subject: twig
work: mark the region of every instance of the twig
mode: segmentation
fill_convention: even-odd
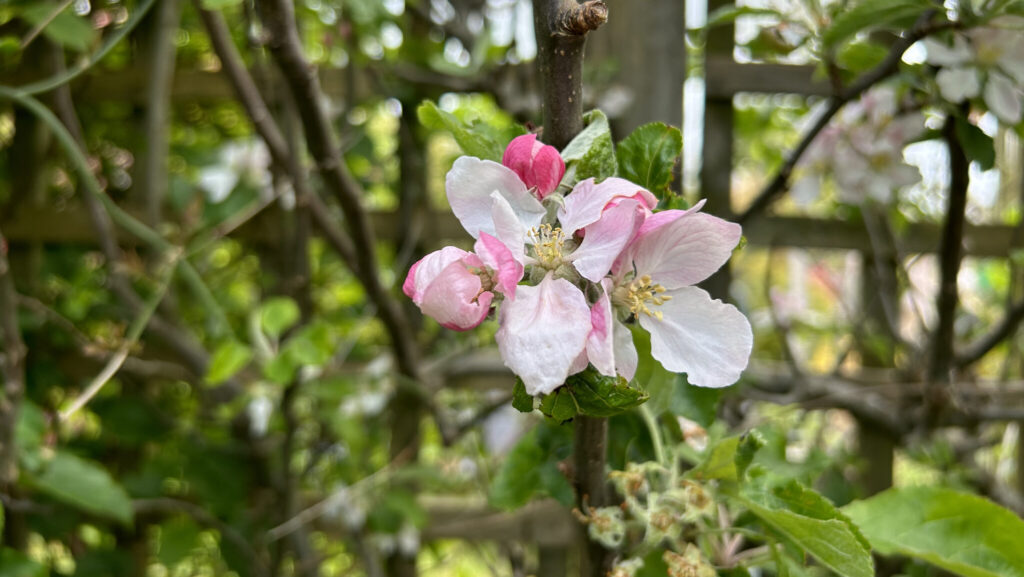
[[[803,137],[786,159],[773,178],[758,194],[748,208],[734,219],[742,225],[752,217],[762,212],[788,189],[790,176],[797,163],[813,142],[818,134],[828,125],[832,118],[848,103],[876,84],[898,72],[903,54],[916,42],[937,31],[951,27],[956,24],[948,21],[930,23],[937,11],[928,9],[908,31],[893,44],[884,60],[859,78],[837,95],[829,99],[829,105]]]
[[[15,430],[17,416],[24,393],[25,382],[24,361],[27,351],[24,343],[21,337],[17,314],[17,296],[7,256],[7,243],[0,230],[0,335],[4,349],[0,353],[0,375],[3,379],[3,385],[0,389],[0,488],[6,489],[16,483],[18,476],[15,440]]]
[[[23,38],[19,46],[20,50],[25,50],[32,41],[49,25],[62,13],[73,4],[74,0],[65,0],[63,3],[56,7],[49,15],[34,26]]]
[[[954,357],[954,367],[960,369],[965,368],[978,361],[1006,339],[1014,334],[1024,317],[1024,301],[1016,303],[1009,307],[1003,319],[987,334],[979,338]]]
[[[180,249],[170,256],[166,265],[167,269],[159,286],[146,304],[142,312],[132,324],[126,336],[125,341],[100,373],[93,379],[88,387],[65,409],[58,414],[58,420],[63,422],[67,420],[90,401],[121,368],[133,347],[135,346],[163,298],[166,294],[177,262],[181,258],[182,252]]]

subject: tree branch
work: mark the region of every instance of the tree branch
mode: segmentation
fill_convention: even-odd
[[[979,338],[957,354],[952,365],[959,370],[967,367],[981,359],[1002,342],[1013,335],[1024,318],[1024,300],[1010,307],[1001,321],[987,334]]]
[[[774,178],[761,190],[747,209],[735,218],[738,223],[743,224],[754,216],[760,214],[780,196],[788,190],[790,176],[802,156],[809,148],[817,136],[830,122],[833,117],[849,102],[857,98],[871,87],[897,73],[904,53],[916,42],[937,31],[951,27],[955,24],[948,21],[930,22],[937,12],[930,9],[922,15],[910,30],[893,43],[885,59],[829,100],[828,106],[791,152],[777,172]]]
[[[16,483],[18,478],[17,457],[15,446],[15,426],[25,388],[25,371],[24,362],[27,351],[20,332],[17,313],[17,296],[7,255],[7,243],[0,230],[0,335],[2,339],[3,349],[0,353],[0,376],[4,380],[0,389],[0,486],[5,492]]]

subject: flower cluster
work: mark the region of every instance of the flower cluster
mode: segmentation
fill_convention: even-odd
[[[1024,19],[1017,17],[1002,17],[992,21],[989,26],[953,33],[951,45],[934,38],[924,40],[928,63],[941,68],[936,77],[940,92],[945,99],[955,104],[981,96],[987,108],[1006,124],[1012,126],[1021,123],[1024,76],[1024,35],[1020,32],[1024,24]]]
[[[687,373],[691,383],[716,388],[734,383],[748,362],[753,336],[747,319],[734,307],[713,299],[695,284],[705,280],[726,262],[741,236],[740,226],[700,212],[701,204],[687,210],[654,211],[658,200],[652,193],[622,178],[584,179],[563,196],[558,190],[566,168],[557,150],[540,142],[531,133],[512,140],[501,163],[465,156],[458,158],[446,178],[446,193],[453,212],[476,242],[472,252],[449,246],[432,253],[413,265],[402,288],[423,312],[452,330],[468,330],[480,324],[496,306],[499,328],[496,337],[504,363],[521,378],[529,395],[549,394],[589,364],[606,376],[633,377],[639,360],[626,322],[634,320],[651,334],[652,355],[669,370]]]
[[[794,199],[801,203],[810,202],[819,196],[822,176],[830,173],[836,182],[839,199],[845,202],[858,203],[868,198],[881,202],[890,202],[895,190],[917,183],[921,178],[918,168],[903,162],[903,149],[924,131],[925,117],[918,111],[904,112],[896,91],[886,86],[879,86],[843,108],[835,120],[816,137],[811,148],[798,165],[798,174],[792,189]]]

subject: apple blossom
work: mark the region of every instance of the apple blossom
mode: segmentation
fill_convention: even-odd
[[[553,147],[539,142],[535,134],[525,134],[512,140],[504,152],[502,164],[515,172],[528,188],[535,191],[536,196],[541,200],[556,190],[565,172],[565,164],[557,150]]]
[[[1020,32],[1022,18],[1004,17],[993,20],[988,27],[981,27],[953,34],[951,45],[934,38],[929,38],[924,41],[927,53],[927,61],[932,65],[941,67],[936,80],[943,98],[955,104],[981,96],[987,108],[1006,124],[1015,125],[1021,122],[1024,75],[1024,36]]]

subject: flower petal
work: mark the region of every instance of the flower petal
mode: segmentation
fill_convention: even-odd
[[[1021,94],[1019,90],[1011,80],[1002,74],[992,71],[989,75],[984,92],[984,99],[987,106],[1001,121],[1010,126],[1014,126],[1021,122],[1022,116]]]
[[[526,134],[513,139],[504,152],[502,164],[515,172],[528,188],[535,188],[539,198],[543,199],[557,188],[565,172],[565,164],[557,149],[539,142],[535,134]]]
[[[628,256],[635,268],[638,275],[650,275],[655,282],[669,289],[696,284],[708,278],[728,260],[739,241],[742,229],[739,225],[702,213],[669,210],[657,213],[646,220],[628,250]]]
[[[575,360],[585,348],[591,328],[591,313],[583,293],[568,281],[555,278],[549,273],[538,286],[518,286],[516,299],[503,304],[499,316],[500,328],[496,334],[499,350],[506,365],[523,380],[528,393],[534,396],[551,392],[564,383]]]
[[[433,318],[447,328],[459,331],[469,330],[479,325],[488,314],[493,296],[492,292],[483,292],[480,277],[468,270],[462,260],[450,264],[431,282],[422,295],[420,306],[423,313]]]
[[[613,322],[613,342],[615,358],[616,370],[619,374],[628,380],[632,380],[636,373],[638,365],[638,354],[633,339],[632,333],[628,327],[617,320]]]
[[[570,236],[580,229],[597,221],[601,216],[606,206],[616,198],[634,198],[652,211],[658,203],[657,199],[652,193],[625,179],[611,177],[598,184],[591,178],[578,183],[570,194],[565,197],[564,206],[559,209],[558,216],[563,231]]]
[[[609,295],[606,290],[591,308],[591,330],[586,343],[586,355],[590,363],[602,374],[609,376],[616,376],[616,362],[614,345],[613,330],[614,317]]]
[[[949,102],[956,103],[978,96],[981,91],[980,83],[977,70],[973,68],[943,68],[937,73],[936,80],[943,98]]]
[[[580,275],[593,282],[598,282],[608,274],[613,264],[636,233],[646,217],[643,205],[639,201],[628,199],[607,209],[598,221],[586,227],[583,242],[569,257]]]
[[[516,286],[523,276],[525,267],[515,259],[513,254],[505,244],[485,232],[481,232],[480,237],[475,244],[474,250],[484,264],[495,272],[496,289],[510,299],[515,297]]]
[[[708,293],[698,287],[684,287],[665,293],[673,298],[658,307],[664,316],[663,321],[647,315],[639,315],[640,325],[651,333],[652,356],[670,371],[685,372],[690,383],[704,387],[723,387],[735,383],[748,363],[753,341],[751,326],[745,316],[733,306],[711,298]]]
[[[522,264],[526,264],[525,251],[525,244],[528,230],[540,224],[542,216],[537,217],[525,223],[521,220],[509,202],[497,192],[491,192],[492,201],[491,212],[495,237],[501,241],[511,252],[514,258]]]
[[[423,293],[430,284],[434,282],[444,269],[454,262],[461,261],[471,253],[455,247],[448,246],[436,251],[432,252],[413,264],[403,284],[403,292],[418,305],[422,302]]]
[[[928,63],[937,66],[959,66],[967,63],[973,60],[974,56],[973,52],[963,36],[956,34],[954,37],[954,45],[950,46],[941,41],[934,38],[927,38],[923,41],[926,51],[926,58]]]
[[[495,231],[492,215],[492,193],[497,192],[507,201],[519,219],[524,222],[538,222],[545,215],[545,210],[538,200],[528,191],[526,186],[515,172],[493,161],[483,160],[473,157],[464,156],[457,159],[446,177],[446,191],[451,208],[471,237],[478,238],[481,231],[494,235]]]

